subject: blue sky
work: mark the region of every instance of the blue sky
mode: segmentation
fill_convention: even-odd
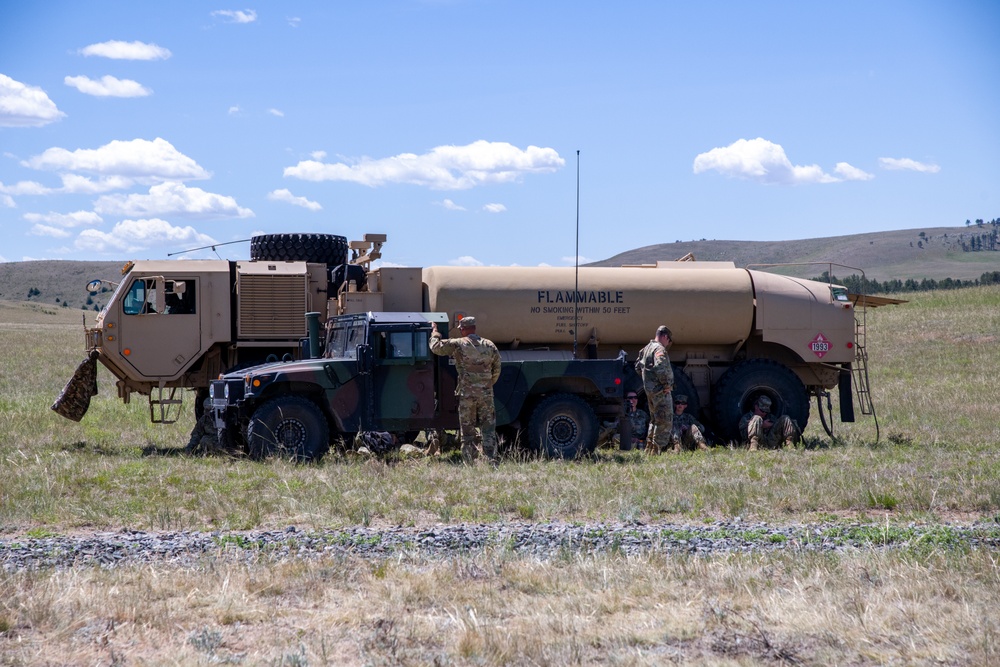
[[[20,2],[0,0],[0,259],[159,259],[179,250],[246,239],[256,233],[323,232],[359,238],[366,232],[388,233],[385,261],[397,265],[571,265],[576,246],[578,168],[581,260],[599,260],[639,246],[692,239],[777,240],[964,224],[965,220],[1000,216],[1000,2],[630,2],[482,0],[394,0],[362,2]],[[224,259],[247,258],[248,242],[216,248]]]

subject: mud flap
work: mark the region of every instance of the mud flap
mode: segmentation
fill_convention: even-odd
[[[97,359],[100,353],[96,350],[89,353],[88,357],[80,364],[51,407],[53,411],[68,419],[78,422],[82,420],[89,408],[91,397],[98,394],[97,381]]]

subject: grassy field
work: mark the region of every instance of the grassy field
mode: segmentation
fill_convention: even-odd
[[[596,462],[506,461],[497,471],[420,458],[391,464],[335,454],[312,466],[179,456],[191,425],[152,426],[145,403],[120,404],[108,373],[99,375],[100,390],[82,424],[65,421],[48,408],[83,356],[80,314],[56,308],[0,302],[0,539],[121,528],[156,530],[239,530],[256,528],[421,525],[438,523],[524,521],[632,521],[700,524],[724,516],[783,524],[834,522],[888,525],[955,522],[1000,525],[1000,440],[994,379],[1000,364],[1000,288],[910,294],[911,303],[869,311],[868,338],[872,390],[878,418],[835,427],[835,439],[828,438],[813,415],[802,450],[753,452],[724,449],[655,458],[605,451]],[[155,565],[109,571],[90,569],[0,574],[0,664],[664,664],[990,664],[1000,661],[1000,570],[996,551],[957,545],[949,548],[686,557],[572,556],[553,562],[495,553],[463,554],[444,561],[400,559],[377,563],[346,559],[309,563],[238,563],[212,558],[195,569]]]

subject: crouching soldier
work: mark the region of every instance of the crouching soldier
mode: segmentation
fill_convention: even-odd
[[[770,412],[772,404],[771,399],[765,395],[761,395],[754,404],[754,409],[743,416],[739,424],[739,429],[743,442],[748,444],[750,451],[756,451],[759,447],[764,446],[775,448],[782,444],[787,448],[793,448],[799,441],[801,437],[801,430],[797,423],[787,415],[777,416]]]
[[[694,449],[705,450],[709,449],[704,434],[705,428],[692,414],[685,412],[688,405],[688,397],[684,394],[675,394],[674,399],[674,410],[671,439],[674,451],[678,453],[682,449]]]

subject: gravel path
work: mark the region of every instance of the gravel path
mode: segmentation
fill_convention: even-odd
[[[39,568],[66,568],[76,566],[110,567],[146,563],[192,565],[207,557],[281,560],[344,556],[374,558],[437,558],[501,551],[516,555],[546,559],[595,554],[641,555],[653,552],[698,555],[780,550],[809,551],[910,548],[982,548],[1000,551],[1000,524],[993,522],[918,525],[830,524],[778,526],[763,523],[748,523],[737,520],[697,525],[622,523],[505,523],[482,525],[462,524],[415,528],[398,527],[379,529],[360,527],[306,532],[295,527],[270,531],[194,532],[149,532],[126,530],[78,535],[12,539],[0,539],[0,565],[5,572]]]

